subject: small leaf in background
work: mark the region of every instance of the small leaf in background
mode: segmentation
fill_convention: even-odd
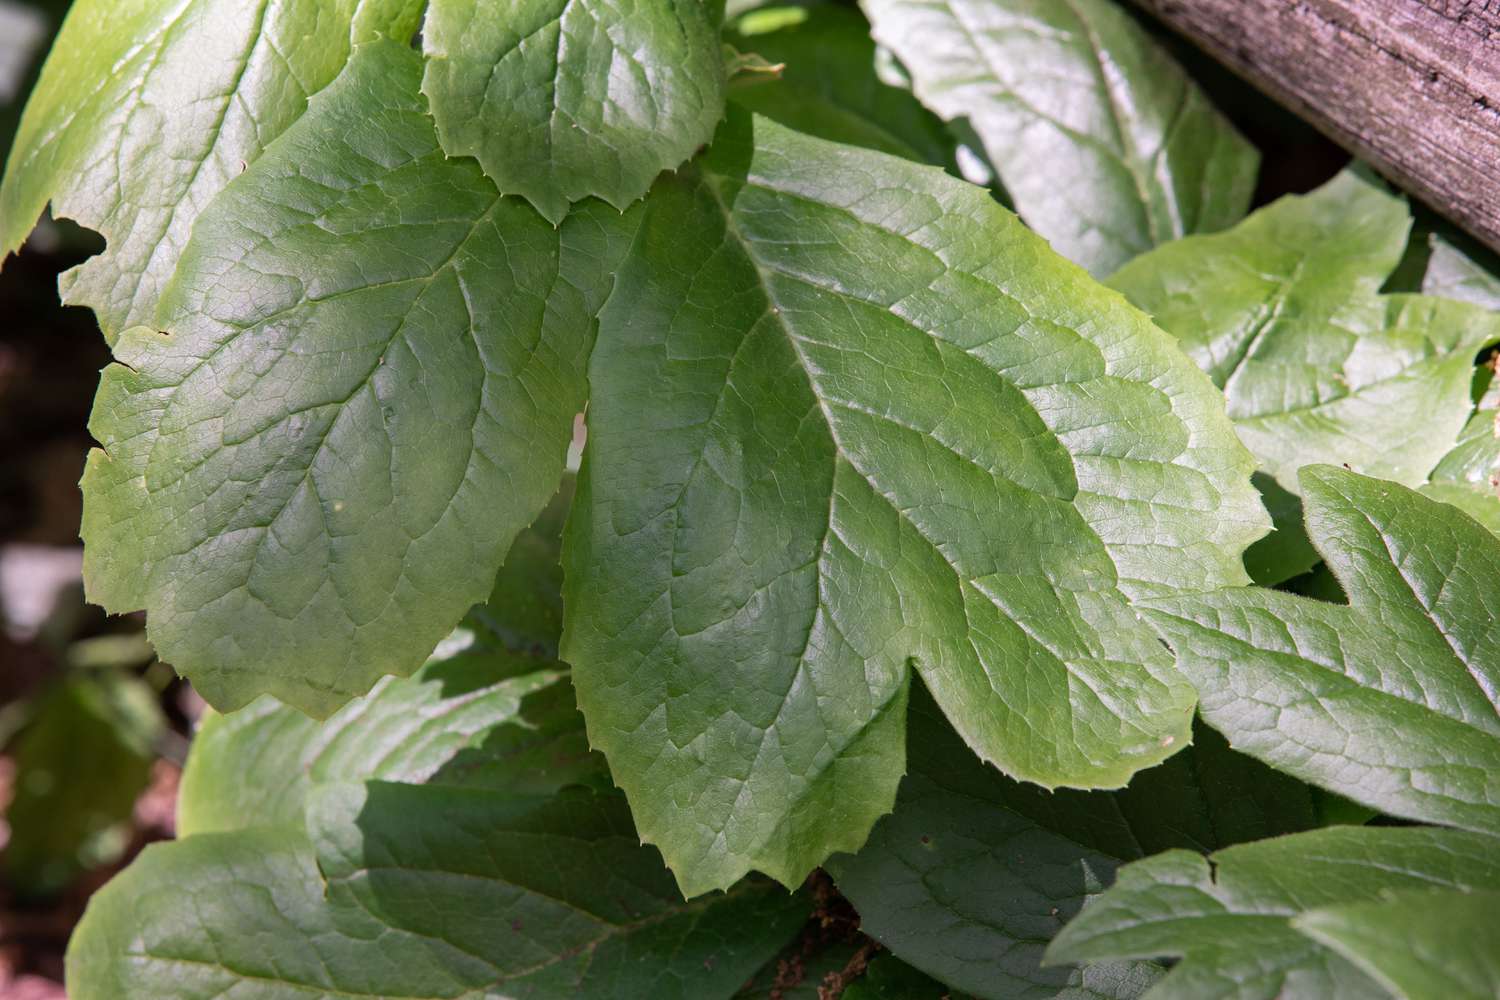
[[[676,168],[711,138],[724,109],[725,70],[713,5],[702,0],[653,0],[649,3],[620,4],[596,0],[433,0],[423,30],[427,66],[423,83],[444,149],[452,156],[475,156],[502,193],[522,195],[553,223],[560,221],[573,203],[594,195],[622,210],[643,196],[660,171]]]
[[[784,66],[778,79],[736,91],[735,102],[791,128],[829,140],[855,145],[946,168],[953,160],[955,144],[941,121],[919,103],[910,92],[882,83],[875,71],[876,47],[859,12],[827,3],[809,6],[774,6],[756,10],[731,23],[727,35],[735,45]]]
[[[894,52],[911,75],[916,96],[947,120],[967,119],[1021,217],[1063,254],[1098,276],[1108,275],[1139,253],[1190,233],[1216,231],[1239,220],[1249,207],[1259,157],[1164,50],[1118,4],[1102,0],[862,0],[877,41]]]
[[[688,895],[729,884],[754,867],[794,886],[833,850],[855,850],[892,800],[902,767],[907,670],[913,666],[969,744],[1010,774],[1047,785],[1114,787],[1187,745],[1193,698],[1166,652],[1129,606],[1130,597],[1244,582],[1241,552],[1265,527],[1249,466],[1211,385],[1159,330],[1050,249],[986,194],[933,168],[795,133],[735,109],[709,155],[656,186],[604,314],[590,370],[589,439],[565,546],[565,648],[594,745],[604,751],[648,841],[660,845]]]
[[[1500,536],[1500,385],[1492,381],[1451,450],[1439,460],[1420,489],[1423,494],[1457,507]]]
[[[1500,278],[1496,276],[1500,262],[1495,253],[1477,245],[1460,234],[1450,238],[1433,233],[1430,237],[1430,252],[1421,286],[1422,293],[1473,303],[1492,310],[1500,310]]]
[[[417,90],[421,59],[405,46],[382,40],[361,45],[341,78],[314,99],[310,110],[201,215],[153,329],[134,328],[115,346],[119,363],[104,372],[90,427],[102,447],[91,453],[84,479],[85,578],[90,599],[117,613],[144,607],[154,646],[212,706],[229,711],[267,693],[310,714],[326,716],[385,674],[409,674],[491,586],[508,545],[556,491],[586,388],[584,377],[597,311],[611,285],[611,265],[630,233],[631,219],[595,201],[555,228],[519,199],[502,198],[473,162],[444,155]]]
[[[1116,884],[1091,904],[1055,938],[1046,955],[1053,964],[1164,957],[1182,958],[1146,1000],[1372,1000],[1385,992],[1343,954],[1363,953],[1369,942],[1355,943],[1356,937],[1388,933],[1410,903],[1433,912],[1445,901],[1454,906],[1436,925],[1451,919],[1450,930],[1474,947],[1493,937],[1493,911],[1483,913],[1463,901],[1467,892],[1479,906],[1500,886],[1500,839],[1462,831],[1421,828],[1330,828],[1228,848],[1206,858],[1187,851],[1173,850],[1121,868]],[[1471,980],[1476,968],[1492,974],[1495,961],[1461,948],[1455,980]],[[1436,980],[1429,988],[1406,994],[1409,1000],[1491,994],[1444,993]],[[1391,957],[1381,979],[1415,959],[1408,944]],[[1434,925],[1422,933],[1427,940],[1442,941],[1444,933]],[[1343,938],[1336,950],[1323,946],[1323,938]],[[1367,955],[1357,964],[1375,966]]]
[[[415,28],[420,5],[410,0],[333,0],[323,3],[245,3],[240,0],[195,0],[169,5],[150,0],[76,0],[28,103],[0,189],[0,261],[18,248],[51,200],[54,213],[100,232],[108,240],[107,250],[61,278],[64,302],[91,307],[111,344],[129,326],[153,323],[158,296],[172,274],[198,212],[306,109],[308,97],[330,82],[343,67],[354,42],[384,35],[404,42]]]
[[[1179,665],[1199,690],[1201,716],[1237,748],[1285,772],[1390,815],[1500,833],[1500,632],[1500,539],[1455,509],[1393,483],[1316,465],[1302,472],[1310,535],[1351,601],[1347,607],[1269,590],[1243,588],[1143,602],[1143,612],[1173,646]]]
[[[1118,864],[1173,846],[1208,851],[1230,843],[1305,829],[1317,824],[1312,790],[1228,749],[1215,734],[1201,730],[1192,747],[1158,767],[1139,774],[1123,792],[1051,793],[1008,779],[975,759],[921,690],[913,691],[908,774],[903,780],[894,813],[880,821],[858,854],[835,856],[827,866],[841,890],[861,913],[862,929],[901,958],[951,986],[994,1000],[1016,997],[1121,1000],[1140,996],[1161,976],[1161,970],[1146,963],[1108,963],[1079,970],[1040,967],[1047,940],[1109,883]]]
[[[46,896],[65,888],[79,873],[115,861],[125,849],[129,820],[138,795],[147,787],[156,753],[154,744],[166,725],[153,691],[134,677],[103,672],[63,680],[37,704],[33,717],[15,745],[16,783],[14,797],[4,815],[10,834],[3,851],[4,875],[23,895]]]
[[[1474,357],[1481,348],[1500,340],[1500,317],[1476,306],[1426,296],[1377,294],[1403,250],[1410,219],[1405,203],[1356,171],[1346,171],[1311,195],[1283,197],[1223,234],[1190,237],[1142,255],[1109,281],[1177,338],[1183,348],[1222,387],[1238,434],[1284,490],[1298,493],[1297,471],[1311,463],[1335,464],[1409,485],[1418,485],[1455,440],[1469,412]]]

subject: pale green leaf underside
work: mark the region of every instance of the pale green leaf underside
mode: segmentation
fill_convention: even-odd
[[[1335,827],[1221,850],[1209,858],[1186,851],[1170,851],[1121,868],[1117,882],[1064,929],[1047,951],[1050,962],[1076,962],[1169,956],[1183,959],[1149,995],[1148,1000],[1369,1000],[1385,992],[1355,966],[1300,931],[1302,922],[1323,908],[1380,902],[1393,893],[1441,893],[1445,890],[1493,890],[1500,886],[1500,840],[1455,830]]]
[[[593,740],[630,796],[644,836],[661,847],[689,892],[727,884],[756,867],[793,885],[832,850],[858,848],[875,817],[889,808],[900,773],[907,664],[913,664],[969,744],[1007,772],[1039,783],[1113,787],[1185,745],[1193,698],[1165,652],[1129,609],[1129,597],[1244,582],[1239,553],[1264,529],[1264,514],[1248,481],[1249,457],[1233,438],[1214,389],[1146,319],[1063,260],[980,189],[894,158],[803,136],[734,110],[707,157],[655,189],[602,321],[591,369],[590,437],[566,548],[565,647]]]
[[[309,98],[340,73],[353,43],[383,35],[404,41],[415,28],[421,6],[411,0],[331,0],[319,3],[286,3],[273,0],[80,0],[74,3],[25,111],[0,190],[0,259],[18,248],[50,200],[56,216],[71,218],[107,237],[108,250],[62,277],[64,302],[92,307],[109,341],[132,325],[153,323],[156,303],[187,242],[194,217],[270,142],[302,114]]]
[[[1152,601],[1145,614],[1174,646],[1180,667],[1199,690],[1201,714],[1235,746],[1286,772],[1387,814],[1500,833],[1500,635],[1492,625],[1500,616],[1500,539],[1463,514],[1399,485],[1317,465],[1302,474],[1310,535],[1352,602],[1348,607],[1266,590],[1238,589]]]
[[[1425,296],[1377,294],[1404,249],[1411,219],[1404,203],[1355,171],[1347,171],[1310,195],[1281,198],[1223,234],[1190,237],[1138,257],[1109,281],[1153,317],[1224,390],[1229,413],[1242,440],[1283,489],[1298,493],[1297,472],[1307,464],[1328,463],[1413,486],[1419,484],[1454,442],[1470,412],[1470,390],[1475,352],[1500,339],[1500,316],[1473,305]]]
[[[1489,891],[1440,892],[1413,890],[1385,894],[1379,901],[1351,903],[1311,911],[1293,920],[1296,929],[1338,953],[1405,1000],[1493,1000],[1500,992],[1500,885]]]
[[[523,195],[554,223],[566,214],[570,204],[594,195],[622,210],[643,196],[659,172],[679,165],[710,139],[723,113],[725,74],[714,6],[704,0],[432,0],[422,34],[428,61],[423,84],[444,148],[452,155],[475,156],[503,193]]]
[[[1022,217],[1060,252],[1098,276],[1107,275],[1139,253],[1189,233],[1214,231],[1236,222],[1247,210],[1259,157],[1161,47],[1117,5],[1106,0],[862,0],[878,41],[895,52],[911,75],[916,96],[947,120],[967,119]]]
[[[421,58],[404,46],[376,41],[359,47],[346,72],[312,102],[310,110],[203,213],[152,329],[133,328],[116,345],[117,360],[103,375],[90,428],[100,443],[85,471],[85,577],[91,599],[116,612],[145,607],[155,648],[217,708],[229,711],[265,693],[323,717],[388,673],[409,674],[474,603],[485,599],[507,546],[558,487],[575,414],[587,396],[584,373],[597,313],[630,221],[598,201],[582,207],[556,230],[520,199],[502,198],[473,162],[445,157],[417,92]]]
[[[570,1000],[577,997],[727,998],[796,932],[807,906],[771,883],[745,884],[726,894],[684,903],[655,851],[639,845],[621,797],[574,788],[548,800],[519,798],[484,790],[379,783],[319,786],[309,804],[309,833],[292,828],[207,833],[152,847],[94,898],[69,947],[69,994],[96,1000],[207,1000],[227,996],[248,1000],[359,996],[379,1000]]]

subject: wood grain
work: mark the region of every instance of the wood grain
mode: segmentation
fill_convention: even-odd
[[[1495,249],[1500,251],[1500,0],[1134,0],[1142,7],[1314,124],[1327,135]]]

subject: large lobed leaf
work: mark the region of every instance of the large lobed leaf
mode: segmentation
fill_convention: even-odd
[[[1229,848],[1207,858],[1187,851],[1173,850],[1122,868],[1116,885],[1083,911],[1053,942],[1047,954],[1054,963],[1171,956],[1183,959],[1146,997],[1153,1000],[1369,1000],[1385,993],[1376,982],[1416,986],[1395,994],[1415,1000],[1492,997],[1482,984],[1497,982],[1495,955],[1482,950],[1494,937],[1493,910],[1484,910],[1500,885],[1500,840],[1456,830],[1336,827]],[[1410,966],[1421,961],[1423,944],[1443,948],[1442,975],[1413,982]],[[1390,930],[1424,913],[1442,914],[1413,939],[1392,939]],[[1377,956],[1369,947],[1383,935],[1392,950]]]
[[[878,42],[892,49],[909,71],[917,97],[945,118],[970,124],[1022,217],[1060,252],[1099,276],[1107,275],[1139,253],[1192,232],[1213,232],[1237,221],[1247,210],[1259,156],[1158,44],[1119,5],[1108,0],[862,0]]]
[[[229,0],[78,0],[72,7],[23,116],[0,188],[0,260],[17,249],[51,200],[54,214],[74,219],[108,238],[108,250],[62,278],[64,302],[92,307],[110,342],[129,326],[153,323],[157,298],[173,272],[198,212],[306,109],[308,99],[340,73],[354,43],[382,36],[405,42],[417,25],[422,4],[413,0],[330,0],[318,3]]]
[[[571,203],[597,196],[622,210],[644,195],[658,173],[679,165],[710,139],[723,112],[725,76],[714,5],[704,0],[432,0],[422,36],[428,60],[423,84],[445,149],[452,155],[475,156],[503,193],[524,195],[553,223],[562,219]]]
[[[1150,601],[1144,613],[1176,649],[1179,666],[1199,689],[1201,715],[1237,748],[1287,773],[1389,814],[1500,834],[1500,636],[1492,625],[1500,613],[1500,539],[1459,511],[1396,484],[1325,466],[1312,466],[1301,475],[1310,534],[1350,600],[1348,607],[1263,589],[1236,589]]]
[[[978,188],[890,157],[812,139],[734,111],[706,157],[656,188],[604,314],[591,367],[590,438],[568,533],[564,644],[595,745],[605,752],[647,839],[660,845],[689,894],[728,884],[753,867],[794,885],[832,849],[855,849],[891,802],[902,765],[907,666],[914,665],[967,742],[1010,774],[1046,785],[1115,786],[1186,744],[1193,699],[1165,652],[1129,608],[1130,597],[1244,582],[1238,554],[1263,528],[1264,515],[1247,480],[1249,458],[1234,439],[1212,387],[1155,327],[1065,261]]]
[[[90,598],[115,612],[145,607],[155,647],[216,707],[228,711],[268,692],[314,715],[326,715],[388,673],[409,674],[472,604],[485,598],[510,539],[540,511],[560,480],[573,421],[586,396],[584,375],[595,319],[632,221],[598,201],[579,208],[557,229],[518,199],[502,197],[473,163],[444,156],[417,91],[421,58],[404,46],[382,41],[360,46],[343,75],[312,102],[311,110],[205,210],[156,318],[159,330],[134,328],[115,345],[118,362],[104,372],[90,427],[102,448],[91,453],[84,479],[85,576]]]

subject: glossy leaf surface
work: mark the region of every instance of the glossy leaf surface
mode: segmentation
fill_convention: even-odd
[[[1242,440],[1283,489],[1298,493],[1297,472],[1307,464],[1328,463],[1413,486],[1419,484],[1456,439],[1468,415],[1475,353],[1500,339],[1500,317],[1474,305],[1424,296],[1377,294],[1380,286],[1400,258],[1411,222],[1405,204],[1359,173],[1348,170],[1312,194],[1282,198],[1224,234],[1186,238],[1135,259],[1109,281],[1181,341],[1182,347],[1224,389],[1229,413]]]
[[[1485,1000],[1500,994],[1500,924],[1494,917],[1500,910],[1500,891],[1431,892],[1417,889],[1383,894],[1379,901],[1348,903],[1312,911],[1294,919],[1295,928],[1352,962],[1398,996],[1413,1000]]]
[[[1009,773],[1047,785],[1114,786],[1185,745],[1193,700],[1169,658],[1129,608],[1129,597],[1243,582],[1239,553],[1263,528],[1263,513],[1247,480],[1249,459],[1234,439],[1211,386],[1155,327],[1063,260],[981,191],[930,168],[801,136],[765,119],[734,113],[705,160],[657,187],[604,315],[591,368],[590,438],[566,546],[565,648],[594,744],[605,752],[648,840],[660,845],[689,894],[728,884],[753,867],[794,885],[832,850],[858,848],[874,818],[889,808],[901,769],[907,666],[914,666],[971,747]]]
[[[862,0],[877,41],[891,49],[909,71],[917,97],[947,120],[968,120],[1021,216],[1062,254],[1099,276],[1106,276],[1139,253],[1189,233],[1214,231],[1237,222],[1247,210],[1259,157],[1161,47],[1114,2],[1096,0]]]
[[[1500,638],[1491,624],[1500,616],[1500,539],[1460,512],[1400,486],[1323,465],[1302,473],[1310,535],[1350,599],[1348,607],[1261,589],[1235,589],[1150,602],[1144,613],[1176,649],[1179,665],[1200,691],[1200,714],[1238,749],[1286,772],[1387,814],[1500,833]]]

